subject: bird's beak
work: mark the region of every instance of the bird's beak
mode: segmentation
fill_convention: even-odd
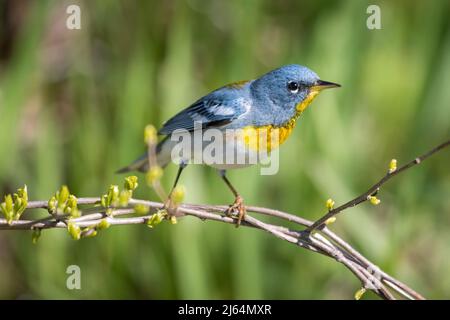
[[[341,87],[341,85],[336,83],[326,81],[322,80],[317,80],[313,86],[311,88],[315,91],[319,91],[330,88],[334,88]]]

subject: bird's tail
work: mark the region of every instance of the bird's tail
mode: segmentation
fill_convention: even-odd
[[[169,136],[167,136],[157,144],[156,151],[157,161],[158,165],[163,168],[170,162],[171,158],[171,152]],[[148,158],[148,154],[147,152],[129,165],[118,170],[116,173],[124,173],[133,171],[137,171],[144,172],[148,171],[149,165]]]

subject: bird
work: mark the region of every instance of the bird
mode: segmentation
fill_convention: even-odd
[[[221,87],[200,98],[165,122],[159,130],[158,135],[166,136],[156,145],[156,162],[162,169],[171,162],[175,162],[179,167],[172,190],[169,194],[168,201],[177,184],[182,172],[187,165],[197,159],[198,152],[189,152],[174,159],[174,148],[178,145],[180,133],[187,133],[188,139],[194,145],[200,145],[199,151],[204,152],[208,146],[202,134],[196,136],[196,132],[205,132],[215,130],[216,140],[222,140],[223,148],[220,156],[224,159],[228,153],[233,152],[238,155],[224,161],[204,161],[200,158],[200,163],[208,165],[218,170],[220,176],[234,195],[235,199],[226,212],[230,216],[236,218],[236,226],[240,225],[245,218],[246,211],[243,198],[227,177],[226,170],[240,168],[259,163],[264,157],[258,158],[254,161],[249,161],[250,151],[263,151],[268,154],[285,142],[292,132],[302,114],[321,91],[325,89],[341,87],[338,83],[321,80],[317,74],[305,66],[294,64],[288,64],[270,71],[255,79],[235,82]],[[146,153],[129,165],[117,171],[119,173],[134,171],[146,172],[149,168],[148,155]]]

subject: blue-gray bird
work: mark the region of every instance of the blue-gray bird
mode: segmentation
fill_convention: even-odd
[[[292,64],[284,66],[269,72],[254,80],[236,82],[222,87],[201,98],[164,123],[158,134],[166,136],[156,147],[158,165],[164,167],[171,161],[180,165],[172,190],[177,184],[182,171],[188,163],[202,163],[218,169],[222,178],[235,196],[235,200],[227,212],[232,216],[237,216],[237,225],[239,225],[245,214],[243,199],[225,175],[227,169],[241,168],[260,162],[267,155],[287,139],[295,126],[299,117],[312,101],[323,89],[341,87],[336,83],[320,80],[316,73],[301,65]],[[120,173],[136,170],[144,172],[148,170],[148,158],[146,153],[130,165],[118,171]],[[174,153],[175,148],[180,146],[180,137],[188,137],[184,152]],[[214,136],[216,145],[215,152],[212,156],[206,157],[204,152],[212,149],[210,145],[213,139],[209,136]],[[257,152],[256,161],[250,156]],[[207,131],[209,138],[205,139]]]

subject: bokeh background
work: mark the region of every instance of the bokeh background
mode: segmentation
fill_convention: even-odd
[[[324,202],[331,196],[339,204],[359,194],[384,174],[392,157],[401,164],[450,137],[450,53],[449,4],[448,0],[418,1],[258,1],[254,0],[210,1],[47,1],[1,0],[0,11],[0,194],[8,193],[27,183],[31,199],[47,199],[64,183],[78,196],[100,196],[111,183],[123,183],[114,171],[144,152],[143,129],[148,122],[157,126],[197,98],[226,83],[255,77],[282,64],[297,63],[310,67],[324,79],[341,83],[342,89],[324,92],[303,115],[291,139],[280,149],[281,167],[276,176],[261,176],[257,167],[230,172],[229,176],[249,204],[272,207],[315,220],[325,212]],[[303,250],[258,231],[187,218],[174,225],[165,223],[152,230],[144,226],[127,226],[107,229],[91,240],[72,241],[65,230],[48,230],[34,246],[29,232],[0,231],[0,298],[136,298],[140,299],[183,298],[351,299],[360,284],[347,269],[327,258]],[[377,264],[429,298],[450,298],[450,152],[445,151],[388,183],[380,192],[381,206],[366,204],[345,211],[332,228]],[[226,204],[234,200],[213,169],[193,165],[186,170],[181,182],[187,187],[186,202]],[[72,264],[81,266],[82,290],[66,289],[66,267]],[[382,30],[367,30],[367,5],[376,3],[381,7]],[[67,5],[78,4],[81,8],[82,30],[66,29]],[[169,188],[177,170],[172,164],[166,171],[162,182]],[[156,200],[155,195],[142,183],[136,196]]]

